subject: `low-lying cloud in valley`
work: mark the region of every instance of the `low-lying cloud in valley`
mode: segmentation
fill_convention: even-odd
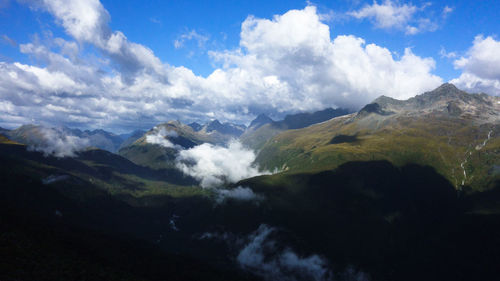
[[[248,238],[248,243],[242,248],[237,257],[237,262],[245,269],[250,270],[262,276],[267,280],[291,281],[296,280],[307,280],[322,281],[333,280],[332,274],[328,268],[327,261],[317,255],[313,255],[306,257],[300,257],[290,248],[286,248],[282,251],[278,250],[277,243],[279,243],[270,237],[272,233],[276,231],[276,229],[267,225],[263,224],[253,233]]]
[[[68,134],[68,133],[56,128],[39,127],[37,130],[38,134],[37,138],[29,139],[28,142],[28,150],[42,152],[46,156],[52,155],[56,157],[75,157],[77,152],[83,150],[89,146],[89,140],[85,138],[80,138],[80,137]]]
[[[202,144],[189,149],[179,151],[176,165],[182,172],[199,180],[201,186],[206,188],[215,187],[228,183],[234,183],[243,179],[269,173],[260,171],[257,165],[253,164],[257,155],[251,150],[246,148],[238,141],[232,139],[227,146],[220,146],[207,143]]]
[[[335,280],[348,281],[366,281],[370,280],[369,276],[361,271],[357,271],[351,266],[336,274],[332,271],[332,267],[328,260],[316,254],[313,254],[304,256],[299,254],[289,245],[283,243],[280,239],[281,232],[278,228],[270,226],[266,224],[261,224],[255,231],[243,237],[230,232],[206,232],[200,235],[198,239],[205,240],[210,240],[224,242],[231,248],[237,248],[235,260],[240,267],[260,276],[266,280],[273,281],[296,281],[300,280],[323,281],[331,281]]]
[[[166,130],[165,128],[161,127],[162,128],[155,127],[154,129],[153,127],[153,132],[146,135],[146,142],[152,144],[156,144],[166,148],[170,148],[181,149],[182,147],[178,145],[173,144],[168,138],[169,137],[178,137],[178,135],[175,131],[171,130]]]
[[[256,194],[251,188],[247,187],[237,186],[237,187],[230,189],[215,189],[216,195],[216,202],[219,204],[229,199],[233,199],[241,201],[249,201],[258,202],[264,199],[264,195]]]

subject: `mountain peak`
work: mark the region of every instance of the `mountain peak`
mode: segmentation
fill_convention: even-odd
[[[207,132],[205,133],[217,132],[224,135],[230,135],[238,137],[242,134],[246,127],[242,125],[239,125],[225,122],[227,123],[222,124],[219,120],[215,119],[215,120],[209,122],[199,131]]]
[[[202,125],[196,122],[193,122],[187,125],[189,126],[196,132],[200,131],[203,127]]]
[[[443,84],[434,90],[432,91],[439,92],[453,92],[460,91],[454,84],[450,83],[443,83]]]
[[[412,116],[417,116],[429,114],[444,114],[450,117],[464,117],[471,118],[480,123],[487,122],[491,122],[500,119],[500,105],[498,102],[500,98],[486,95],[487,94],[470,94],[459,89],[454,85],[449,83],[445,83],[435,89],[405,100],[398,100],[384,96],[378,98],[358,112],[358,119],[373,114],[381,116],[397,115]]]
[[[222,125],[222,123],[216,119],[213,120],[208,123],[209,127],[210,125],[217,126]]]
[[[271,118],[264,114],[260,114],[250,123],[249,128],[252,128],[257,129],[257,128],[269,123],[272,123],[273,121]]]

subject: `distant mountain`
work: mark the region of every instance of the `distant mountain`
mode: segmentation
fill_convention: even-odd
[[[227,123],[221,123],[217,120],[213,120],[202,127],[199,131],[209,134],[215,132],[216,132],[223,135],[227,135],[235,137],[239,137],[245,130],[246,126],[243,125],[226,122]]]
[[[495,97],[484,94],[469,94],[459,90],[453,84],[444,84],[436,89],[404,101],[382,96],[366,106],[358,112],[340,117],[302,129],[285,131],[277,135],[263,146],[257,160],[263,167],[272,170],[276,168],[291,172],[329,170],[349,161],[372,160],[388,160],[395,165],[410,163],[431,166],[458,188],[469,186],[476,188],[486,188],[493,185],[496,180],[500,179],[500,174],[495,167],[500,167],[500,97]]]
[[[119,154],[137,164],[146,166],[157,169],[170,167],[174,167],[177,153],[179,149],[187,149],[205,143],[222,145],[226,143],[230,140],[236,138],[245,130],[246,126],[229,123],[221,123],[216,119],[202,126],[195,122],[188,125],[182,123],[176,120],[160,124],[156,126],[131,143],[124,144],[119,150]]]
[[[345,115],[350,113],[350,111],[346,109],[340,108],[335,109],[331,108],[328,108],[323,110],[311,113],[300,113],[291,115],[287,115],[283,121],[276,122],[275,126],[279,127],[283,126],[289,129],[297,129],[304,128],[311,125],[326,121],[339,116]]]
[[[4,135],[4,136],[8,135],[8,134],[11,130],[0,127],[0,134]]]
[[[265,115],[261,114],[256,119],[252,121],[248,129],[241,135],[240,140],[247,146],[254,149],[258,149],[268,140],[279,133],[291,129],[298,129],[329,120],[336,117],[348,114],[349,110],[340,108],[336,109],[328,108],[323,110],[311,113],[300,113],[285,116],[284,120],[274,121]]]
[[[119,151],[120,155],[139,165],[142,165],[157,169],[171,167],[175,165],[174,161],[178,150],[188,148],[205,143],[218,144],[223,144],[235,136],[228,134],[223,134],[218,131],[217,125],[211,122],[213,130],[206,132],[208,124],[204,126],[202,130],[196,131],[189,125],[184,124],[179,121],[170,121],[156,126],[144,134],[135,141],[127,145],[122,146]]]
[[[193,130],[197,132],[198,131],[200,131],[203,127],[204,126],[196,122],[193,122],[187,125],[190,126]]]
[[[146,132],[147,131],[141,130],[136,130],[128,134],[124,134],[120,135],[123,141],[120,145],[120,148],[125,147],[131,144],[143,136]]]
[[[29,145],[43,137],[41,131],[39,130],[40,126],[32,125],[24,125],[20,127],[10,131],[5,134],[8,138],[17,142]]]
[[[106,150],[112,152],[116,152],[123,141],[121,137],[112,133],[100,129],[91,131],[89,130],[82,131],[78,129],[73,129],[65,127],[60,127],[58,128],[54,128],[57,132],[63,135],[75,136],[81,138],[87,139],[90,146]],[[28,145],[36,145],[41,143],[45,137],[46,128],[38,125],[24,125],[16,129],[7,132],[6,135],[13,140]]]
[[[52,128],[62,135],[74,136],[88,140],[88,144],[89,146],[98,148],[112,152],[117,152],[121,145],[125,142],[131,143],[144,134],[144,131],[136,131],[131,134],[118,135],[101,129],[91,130],[82,130],[65,127]],[[44,137],[45,127],[37,125],[33,125],[25,125],[13,130],[6,130],[4,135],[13,140],[28,145],[35,145],[41,143]],[[129,135],[128,139],[124,139],[123,137]]]
[[[247,130],[255,130],[267,124],[275,122],[271,119],[271,118],[264,114],[259,114],[250,124]]]
[[[73,130],[76,136],[89,139],[90,145],[98,148],[112,152],[117,152],[119,148],[123,141],[121,137],[115,134],[101,129],[97,129],[92,131],[86,130],[80,133],[78,131],[80,130]]]
[[[93,147],[76,152],[74,157],[57,157],[34,151],[0,136],[0,246],[1,250],[0,280],[256,280],[370,280],[377,281],[410,280],[494,280],[498,275],[500,229],[500,97],[468,94],[446,84],[440,88],[405,101],[381,97],[359,111],[301,128],[282,131],[264,144],[256,161],[269,170],[277,169],[281,172],[244,179],[236,183],[209,189],[196,186],[198,182],[177,169],[151,166],[165,164],[178,150],[206,142],[218,143],[230,137],[215,131],[203,132],[176,121],[160,124],[120,151],[136,160],[130,161],[119,155]],[[37,126],[26,126],[16,131],[19,138],[44,134]],[[256,130],[272,126],[269,122]],[[144,161],[146,167],[133,162]]]

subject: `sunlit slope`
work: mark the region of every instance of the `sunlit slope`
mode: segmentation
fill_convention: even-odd
[[[240,136],[240,140],[244,145],[253,149],[258,150],[270,139],[281,132],[290,129],[298,129],[329,120],[336,117],[348,114],[351,111],[341,108],[334,109],[328,108],[323,110],[310,113],[302,113],[287,115],[282,121],[273,121],[268,117],[264,115],[259,115],[246,130],[245,133]]]
[[[343,163],[351,161],[388,160],[395,165],[400,166],[411,163],[432,166],[458,188],[462,186],[470,186],[477,189],[485,189],[492,185],[494,180],[500,178],[500,98],[483,95],[468,94],[457,89],[452,84],[445,84],[435,90],[405,101],[400,101],[385,97],[381,97],[365,107],[360,112],[336,118],[329,121],[302,129],[285,131],[266,142],[256,161],[265,168],[270,170],[279,169],[289,173],[300,172],[311,172],[332,169]]]

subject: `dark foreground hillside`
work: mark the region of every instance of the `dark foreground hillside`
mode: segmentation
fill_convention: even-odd
[[[500,272],[500,214],[500,182],[490,191],[472,193],[456,191],[452,184],[430,167],[415,165],[396,167],[386,161],[348,162],[335,169],[318,173],[263,176],[241,181],[237,186],[249,187],[257,196],[247,201],[231,199],[216,202],[217,196],[204,191],[196,192],[191,186],[165,185],[164,192],[143,193],[117,192],[101,183],[107,180],[119,185],[122,179],[128,179],[134,170],[119,158],[107,158],[101,154],[95,155],[85,154],[79,158],[67,159],[67,165],[56,165],[59,160],[23,150],[11,143],[0,146],[0,280],[327,280],[494,280]],[[65,169],[75,169],[80,162],[83,176],[77,177],[70,173],[70,178],[53,183],[47,181],[47,171],[58,174]],[[136,183],[162,180],[152,171],[146,169],[134,175]],[[188,193],[168,193],[169,188],[192,190]],[[173,177],[173,181],[179,184],[190,180]],[[92,177],[94,181],[84,181],[85,177]],[[116,171],[120,171],[120,178],[115,178]]]

